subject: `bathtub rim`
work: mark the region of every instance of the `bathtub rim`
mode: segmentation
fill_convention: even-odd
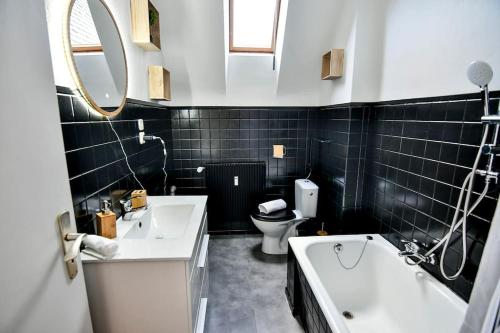
[[[380,234],[356,234],[352,235],[311,236],[303,237],[292,237],[288,240],[295,256],[296,260],[305,276],[310,287],[331,329],[336,333],[350,333],[349,329],[345,323],[341,313],[333,301],[329,296],[327,292],[307,255],[307,250],[312,244],[348,241],[365,241],[367,236],[373,237],[373,241],[396,257],[398,253],[398,249]],[[421,273],[428,282],[434,284],[438,292],[447,298],[456,303],[465,316],[468,304],[445,285],[420,266],[410,266],[405,264],[402,257],[400,262],[416,274]]]

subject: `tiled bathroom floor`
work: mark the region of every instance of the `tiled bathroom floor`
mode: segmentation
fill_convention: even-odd
[[[261,243],[261,236],[212,236],[210,240],[209,255],[209,270],[210,276],[209,293],[205,333],[247,333],[295,333],[304,332],[291,313],[285,296],[286,276],[286,256],[271,256],[263,254],[260,249]]]

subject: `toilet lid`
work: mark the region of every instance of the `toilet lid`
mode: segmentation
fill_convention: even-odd
[[[294,219],[296,217],[292,210],[290,209],[284,209],[270,213],[270,214],[261,213],[258,209],[258,208],[253,211],[251,215],[256,219],[263,221],[274,222],[278,222],[290,220]]]

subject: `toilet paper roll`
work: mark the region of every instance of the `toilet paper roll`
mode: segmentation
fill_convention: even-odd
[[[268,214],[272,213],[272,212],[284,209],[288,206],[287,205],[285,201],[281,199],[277,199],[277,200],[270,201],[263,203],[259,204],[258,208],[261,213]]]

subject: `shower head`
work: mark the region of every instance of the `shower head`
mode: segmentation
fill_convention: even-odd
[[[490,82],[493,76],[493,72],[492,69],[488,63],[481,61],[474,61],[468,66],[467,71],[467,75],[469,80],[474,84],[482,88],[486,87]]]

